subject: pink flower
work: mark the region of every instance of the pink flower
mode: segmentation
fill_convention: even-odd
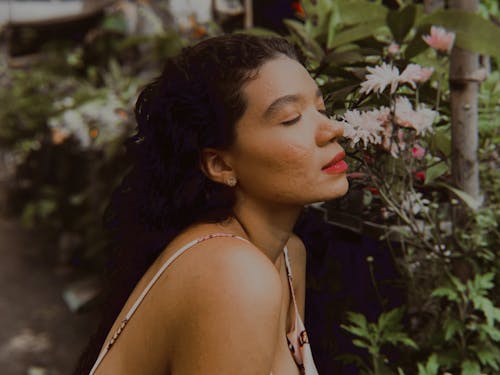
[[[442,52],[449,53],[453,46],[455,38],[455,32],[449,32],[445,29],[441,27],[433,26],[431,28],[431,34],[422,36],[423,40],[431,47],[437,50]]]
[[[421,159],[424,157],[426,150],[422,147],[420,145],[416,144],[412,149],[412,155],[417,159]]]
[[[400,47],[398,43],[392,42],[388,47],[388,53],[392,55],[397,55],[400,51]]]
[[[396,100],[395,117],[395,121],[399,126],[409,128],[415,129],[418,135],[423,134],[428,131],[432,131],[432,125],[437,114],[437,112],[424,107],[413,110],[412,106],[408,98],[399,96]]]
[[[367,67],[367,69],[370,74],[367,73],[365,82],[362,82],[361,85],[360,93],[370,93],[371,91],[381,93],[384,91],[387,86],[390,86],[390,90],[391,94],[395,92],[397,88],[399,77],[399,71],[397,67],[384,63],[380,66],[372,67]]]
[[[401,83],[409,83],[413,89],[416,89],[416,83],[421,83],[425,82],[429,79],[432,74],[434,70],[433,68],[423,68],[417,64],[409,64],[405,69],[400,76],[399,81]]]

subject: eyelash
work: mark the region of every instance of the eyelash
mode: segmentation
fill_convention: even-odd
[[[301,115],[298,115],[297,117],[291,120],[282,122],[281,124],[285,125],[289,126],[287,125],[292,125],[296,123],[301,119]]]
[[[296,123],[301,119],[301,115],[298,115],[297,117],[293,119],[288,121],[282,122],[283,125],[288,125],[286,126],[292,125]],[[328,118],[329,118],[328,112],[325,110],[318,110],[318,112],[322,114]]]

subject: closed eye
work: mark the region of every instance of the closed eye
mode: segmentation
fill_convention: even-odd
[[[292,125],[296,123],[301,119],[301,115],[299,115],[295,118],[287,121],[285,121],[280,124],[287,125]]]

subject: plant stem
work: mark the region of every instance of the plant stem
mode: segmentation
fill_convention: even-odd
[[[372,357],[372,361],[374,373],[374,375],[380,375],[379,363],[378,358],[379,358],[378,354],[373,354]]]
[[[376,294],[376,296],[383,310],[385,304],[384,303],[378,287],[378,285],[375,277],[374,272],[373,262],[368,262],[369,264],[369,268],[370,278]]]
[[[440,99],[441,91],[442,81],[444,74],[442,73],[439,75],[438,84],[436,96],[436,100],[435,109],[437,111],[439,111]]]

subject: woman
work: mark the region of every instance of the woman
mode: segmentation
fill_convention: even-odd
[[[328,118],[319,88],[300,62],[293,48],[282,38],[265,38],[238,34],[207,39],[185,50],[177,57],[168,61],[161,76],[142,91],[136,106],[138,133],[127,142],[134,166],[115,193],[108,222],[120,240],[118,258],[121,272],[115,273],[112,293],[117,309],[110,308],[110,324],[104,324],[93,346],[100,354],[89,352],[87,365],[83,362],[78,373],[105,374],[266,374],[283,375],[316,373],[303,323],[305,283],[305,249],[301,241],[291,231],[304,205],[341,196],[347,191],[345,153],[336,141],[343,133],[343,127]]]

